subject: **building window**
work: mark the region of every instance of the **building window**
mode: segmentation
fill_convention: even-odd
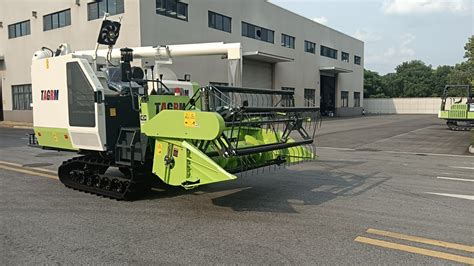
[[[188,4],[175,0],[156,0],[156,13],[162,15],[186,21],[188,20]]]
[[[315,54],[316,48],[316,44],[312,42],[308,41],[305,41],[305,52],[311,53]]]
[[[361,65],[361,57],[359,56],[354,56],[354,64]]]
[[[32,99],[31,84],[28,84],[24,85],[13,85],[12,88],[12,96],[13,110],[30,110],[33,108],[31,107]]]
[[[295,47],[295,37],[284,34],[282,34],[281,37],[281,45],[284,47],[290,48],[294,49]]]
[[[321,45],[321,52],[320,50],[321,55],[327,57],[335,59],[337,59],[337,50],[324,46]]]
[[[358,107],[362,106],[360,104],[360,92],[354,92],[354,107]]]
[[[25,21],[9,25],[8,27],[9,39],[10,39],[32,34],[31,33],[30,28],[30,20],[26,20],[28,21]]]
[[[231,18],[227,16],[223,15],[210,11],[208,11],[208,26],[215,29],[231,33]]]
[[[341,94],[341,98],[342,102],[341,103],[341,107],[349,107],[349,92],[345,91],[342,91]]]
[[[308,107],[315,106],[315,89],[304,88],[304,98],[305,106]]]
[[[43,30],[46,31],[58,28],[65,27],[71,25],[71,14],[70,9],[66,9],[68,10],[65,10],[53,13],[43,16]]]
[[[110,15],[114,15],[124,13],[124,0],[102,0],[100,1],[99,1],[88,3],[88,20],[93,20],[95,19],[102,18],[106,12]]]
[[[349,62],[349,53],[343,52],[341,54],[341,60],[345,62]]]
[[[274,43],[274,31],[251,24],[244,22],[242,22],[242,36],[267,42],[272,43]]]
[[[294,96],[284,94],[286,95],[282,95],[281,100],[281,106],[284,107],[295,107]],[[282,87],[281,89],[284,91],[290,91],[294,92],[295,90],[295,88],[289,87]]]

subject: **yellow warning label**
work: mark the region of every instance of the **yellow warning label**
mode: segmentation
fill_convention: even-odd
[[[49,59],[46,59],[45,62],[46,69],[49,69]]]
[[[196,127],[196,113],[192,112],[185,112],[184,115],[184,125],[185,127],[189,127],[193,128]]]
[[[156,150],[158,155],[161,155],[162,153],[162,144],[161,143],[157,143]]]
[[[110,108],[109,111],[111,117],[115,117],[117,115],[116,112],[116,108]]]

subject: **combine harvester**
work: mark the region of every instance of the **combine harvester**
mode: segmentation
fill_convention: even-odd
[[[141,196],[150,189],[150,182],[159,178],[166,184],[190,189],[207,184],[237,179],[236,174],[265,167],[272,167],[312,160],[316,157],[313,143],[316,129],[320,120],[319,108],[307,107],[295,107],[293,92],[276,90],[237,87],[241,73],[241,44],[213,43],[113,49],[119,35],[120,23],[104,19],[95,51],[71,52],[68,44],[63,44],[55,51],[45,48],[35,53],[32,62],[32,83],[34,103],[34,131],[39,145],[46,148],[77,151],[80,156],[66,161],[58,168],[58,177],[67,187],[119,200],[130,200]],[[229,77],[232,87],[212,86],[201,87],[195,83],[157,78],[155,65],[170,64],[173,57],[219,55],[226,57],[229,63]],[[142,68],[130,65],[134,59],[141,59]],[[107,45],[109,49],[99,50],[99,44]],[[111,167],[120,171],[108,171]]]
[[[474,128],[474,101],[473,97],[474,93],[472,85],[447,85],[444,90],[441,107],[439,113],[438,117],[446,121],[448,128],[454,131],[468,131]],[[446,110],[446,104],[448,99],[452,100],[450,110]],[[455,98],[459,98],[457,97],[461,97],[457,102]]]

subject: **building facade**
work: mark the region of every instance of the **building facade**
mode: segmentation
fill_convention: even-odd
[[[3,0],[0,4],[0,71],[4,119],[14,121],[32,121],[32,108],[30,68],[32,54],[43,46],[55,50],[60,43],[68,43],[74,51],[94,49],[103,12],[111,13],[111,19],[122,19],[121,34],[115,47],[128,47],[211,42],[241,42],[243,49],[242,86],[276,89],[295,90],[296,104],[300,106],[320,106],[324,113],[345,116],[362,114],[364,43],[359,40],[284,9],[265,0],[108,0],[94,1],[90,0],[44,1],[39,4],[34,0]],[[176,58],[169,67],[179,79],[188,73],[192,80],[202,85],[227,83],[227,61],[217,56]]]

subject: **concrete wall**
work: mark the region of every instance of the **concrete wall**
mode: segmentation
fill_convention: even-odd
[[[398,98],[376,99],[364,99],[364,108],[367,113],[372,114],[438,114],[439,109],[441,104],[441,98],[437,97],[435,98]],[[448,99],[446,108],[450,108],[451,103]]]
[[[338,108],[336,112],[337,112],[337,116],[345,116],[343,117],[350,116],[358,116],[362,115],[363,111],[363,107],[355,107],[351,108],[345,107],[340,107],[342,108]]]

